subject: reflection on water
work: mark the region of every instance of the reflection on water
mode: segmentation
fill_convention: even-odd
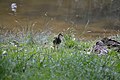
[[[78,3],[79,0],[28,0],[30,1],[24,0],[18,0],[14,1],[16,2],[18,7],[17,10],[17,14],[12,16],[10,6],[13,1],[11,0],[1,0],[0,3],[0,26],[3,26],[10,30],[16,30],[22,28],[20,27],[25,27],[32,26],[33,28],[33,30],[38,31],[50,30],[53,32],[57,33],[62,31],[66,31],[69,28],[74,28],[74,32],[75,32],[77,37],[91,38],[96,37],[100,37],[112,35],[117,34],[119,34],[120,27],[112,27],[108,25],[106,25],[106,23],[112,25],[112,22],[111,22],[106,19],[92,20],[91,18],[93,17],[89,17],[90,13],[85,13],[79,10],[87,11],[89,6],[88,6],[84,0],[82,0]],[[88,20],[90,21],[86,27],[86,25]],[[119,20],[118,22],[116,18],[116,21],[119,25]],[[85,15],[80,15],[80,14],[84,14]],[[95,17],[97,15],[96,13]],[[118,25],[116,23],[114,24]],[[83,3],[85,4],[80,4]]]

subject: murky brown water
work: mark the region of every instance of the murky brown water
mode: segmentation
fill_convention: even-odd
[[[113,27],[105,26],[106,23],[110,24],[108,23],[110,22],[106,19],[101,19],[94,21],[81,19],[78,14],[79,13],[72,14],[76,8],[75,8],[77,3],[72,2],[72,0],[28,0],[30,1],[24,0],[16,0],[17,6],[18,6],[17,10],[17,14],[16,15],[12,15],[11,11],[10,6],[13,1],[11,0],[1,0],[0,3],[0,23],[1,27],[6,27],[6,29],[11,30],[15,30],[20,29],[24,27],[32,27],[33,30],[38,31],[50,30],[55,33],[63,32],[68,30],[68,28],[72,28],[76,34],[77,37],[79,38],[83,37],[84,38],[95,38],[114,35],[117,34],[119,34],[120,27]],[[117,18],[116,21],[117,23]],[[119,21],[118,22],[119,24]]]

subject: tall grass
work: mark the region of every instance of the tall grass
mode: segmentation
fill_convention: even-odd
[[[103,55],[99,56],[94,53],[88,54],[89,50],[95,42],[96,41],[86,41],[88,42],[83,41],[75,40],[71,35],[66,33],[62,44],[57,51],[50,47],[52,44],[52,39],[53,35],[52,34],[47,32],[39,33],[34,34],[30,32],[31,33],[25,34],[21,34],[25,36],[18,36],[17,38],[12,34],[10,34],[14,37],[9,37],[10,35],[4,39],[8,38],[6,39],[4,43],[2,41],[0,44],[0,80],[119,80],[120,78],[120,53],[116,52],[111,50],[108,54],[109,55]],[[13,40],[17,40],[15,41],[18,42],[19,46],[12,45],[11,43]],[[44,46],[44,42],[46,42],[47,47]],[[16,39],[19,38],[20,40]]]

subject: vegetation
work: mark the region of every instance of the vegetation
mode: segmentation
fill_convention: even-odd
[[[7,36],[7,37],[3,39],[2,35],[1,38],[2,39],[0,43],[0,80],[119,80],[120,78],[120,53],[116,52],[112,50],[106,55],[104,55],[98,56],[98,55],[94,53],[90,53],[90,49],[93,45],[96,42],[94,41],[81,41],[73,39],[71,35],[65,34],[64,39],[61,45],[58,50],[55,50],[51,47],[50,47],[52,44],[52,35],[47,35],[46,33],[42,33],[33,36],[32,34],[24,35],[23,34],[22,38],[19,36],[20,39],[16,39],[19,37]],[[45,45],[43,41],[47,42],[46,43]],[[15,44],[15,40],[16,42],[18,44]],[[45,37],[45,41],[44,39]]]
[[[120,22],[120,14],[119,16],[120,10],[120,0],[64,0],[40,0],[42,1],[34,0],[25,1],[23,0],[15,0],[18,6],[18,11],[16,16],[12,16],[8,15],[10,10],[8,6],[11,4],[11,0],[0,0],[1,10],[1,18],[0,23],[3,25],[0,25],[0,80],[120,80],[120,53],[110,49],[108,54],[104,55],[99,55],[95,53],[91,52],[91,47],[95,44],[96,40],[94,41],[88,41],[76,40],[74,37],[72,32],[64,33],[64,38],[62,43],[59,47],[59,49],[54,49],[50,46],[52,46],[53,35],[49,32],[49,27],[52,27],[52,23],[56,28],[57,24],[53,24],[60,20],[66,23],[70,23],[69,26],[73,27],[77,25],[81,27],[82,26],[77,24],[83,23],[82,24],[86,23],[85,27],[83,27],[86,31],[86,29],[89,23],[93,28],[95,26],[102,27],[106,29],[111,29],[119,32]],[[32,29],[28,28],[31,27],[35,27],[35,25],[39,25],[38,28],[42,27],[47,28],[48,31],[44,32],[33,34]],[[10,28],[9,24],[11,24],[11,28],[13,29],[14,24],[19,26],[14,27],[27,28],[22,31],[16,29],[16,33],[13,32],[15,31],[8,31],[3,27],[4,23],[8,28]],[[29,19],[36,22],[31,25],[24,26],[24,25],[20,24],[23,22],[23,24],[26,22],[26,18],[29,22]],[[60,27],[64,28],[64,23],[60,24],[59,22]],[[119,37],[118,35],[116,39],[120,41],[120,35]],[[100,22],[98,23],[92,26],[92,24],[96,22]],[[86,33],[85,32],[84,30],[82,34]],[[55,20],[56,22],[53,21]]]

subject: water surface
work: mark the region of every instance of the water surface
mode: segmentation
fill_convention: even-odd
[[[69,30],[67,29],[72,29],[74,34],[79,38],[87,38],[87,39],[109,36],[115,35],[120,33],[119,31],[120,29],[119,25],[119,20],[115,18],[109,19],[112,17],[99,18],[93,17],[99,14],[98,13],[94,13],[96,14],[92,17],[86,16],[82,14],[88,14],[81,11],[79,10],[88,10],[89,12],[89,7],[84,0],[45,0],[14,0],[16,1],[10,0],[1,0],[0,3],[0,27],[5,27],[5,29],[10,30],[16,30],[21,29],[24,27],[32,27],[33,30],[41,32],[42,31],[49,30],[54,33],[65,32]],[[18,7],[16,15],[13,15],[11,12],[10,6],[12,2],[16,2]],[[116,21],[116,26],[112,26],[112,19],[115,23]],[[77,2],[78,1],[80,2]],[[83,15],[80,15],[81,14]]]

